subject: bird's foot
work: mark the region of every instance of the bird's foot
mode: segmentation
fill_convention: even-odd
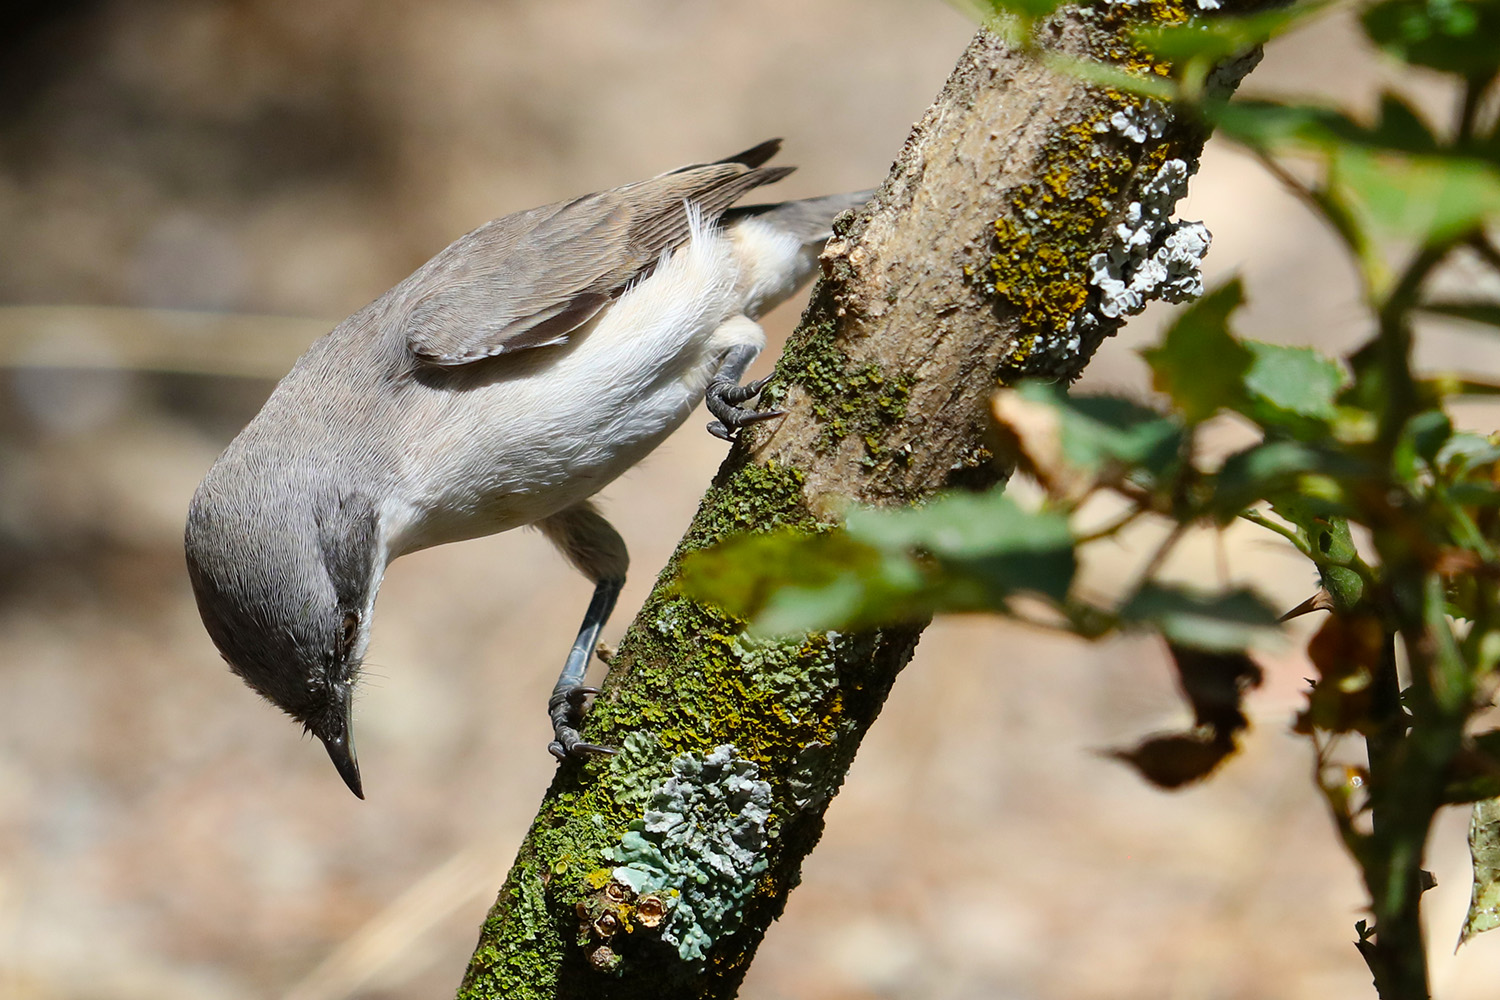
[[[617,748],[592,744],[583,741],[576,727],[583,720],[586,698],[600,694],[600,688],[579,685],[566,691],[556,693],[549,699],[548,708],[554,731],[554,740],[548,744],[548,751],[561,762],[587,756],[616,754]]]
[[[742,428],[758,422],[785,415],[784,410],[757,411],[735,405],[750,400],[759,394],[770,380],[769,376],[742,386],[722,377],[714,378],[705,392],[705,401],[711,413],[718,419],[708,424],[707,429],[717,437],[731,442]]]

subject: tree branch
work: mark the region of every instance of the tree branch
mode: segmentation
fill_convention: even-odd
[[[1059,74],[981,30],[909,139],[870,207],[840,228],[824,256],[824,277],[787,348],[763,404],[789,411],[781,422],[749,429],[721,467],[684,539],[619,648],[585,738],[621,747],[619,755],[561,766],[483,930],[460,997],[731,997],[822,831],[824,811],[920,634],[920,625],[774,641],[746,637],[744,623],[678,595],[673,586],[680,557],[732,534],[788,525],[814,530],[836,521],[848,503],[909,505],[946,488],[991,486],[1007,473],[991,451],[987,406],[999,377],[1075,378],[1100,342],[1152,295],[1183,295],[1169,280],[1197,262],[1168,258],[1194,235],[1167,221],[1204,138],[1161,105]],[[1131,54],[1123,33],[1126,15],[1182,20],[1184,8],[1156,3],[1065,10],[1038,29],[1041,49],[1076,57]],[[1169,275],[1153,289],[1142,265],[1154,253]],[[1123,242],[1120,226],[1149,238]]]

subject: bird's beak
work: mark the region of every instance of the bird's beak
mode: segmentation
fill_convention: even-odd
[[[363,800],[362,783],[352,736],[351,706],[346,699],[340,723],[327,734],[319,734],[332,762],[350,790],[359,799]]]

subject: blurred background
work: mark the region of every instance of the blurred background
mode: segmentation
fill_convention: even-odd
[[[539,537],[526,531],[425,552],[397,562],[384,586],[357,719],[369,802],[348,795],[320,748],[231,677],[200,627],[181,562],[181,522],[195,483],[305,345],[465,231],[494,216],[727,154],[777,134],[798,171],[775,193],[803,197],[876,184],[971,35],[972,24],[936,0],[631,0],[425,0],[99,0],[8,4],[0,15],[0,996],[9,1000],[401,1000],[452,995],[488,907],[553,769],[543,704],[590,590]],[[1268,654],[1245,751],[1204,787],[1158,793],[1097,751],[1186,723],[1162,649],[1147,641],[1091,646],[976,618],[939,621],[928,633],[829,813],[827,834],[748,977],[743,996],[765,1000],[897,998],[1371,998],[1374,991],[1350,941],[1364,896],[1312,789],[1310,748],[1287,729],[1309,670],[1293,644]],[[1246,158],[1211,143],[1182,215],[1205,220],[1215,236],[1209,272],[1248,275],[1247,334],[1344,349],[1364,335],[1349,269],[1327,237]],[[617,640],[680,534],[724,451],[699,417],[603,496],[637,567],[606,639]],[[1466,811],[1452,811],[1435,834],[1429,911],[1436,997],[1491,997],[1500,967],[1500,934],[1450,954],[1467,900]],[[1275,44],[1247,90],[1318,93],[1368,109],[1389,71],[1335,18]],[[1250,528],[1194,540],[1173,568],[1200,583],[1250,579],[1288,608],[1315,588],[1307,569],[1267,535]],[[1151,311],[1102,349],[1083,385],[1146,396],[1137,347],[1154,340],[1168,311]],[[1421,347],[1431,366],[1500,369],[1484,341],[1433,328]],[[1152,539],[1149,528],[1089,567],[1102,587],[1126,574]],[[1416,78],[1403,82],[1441,114],[1450,99]],[[791,330],[800,302],[768,320],[775,345]],[[1500,413],[1473,408],[1464,419],[1494,428]]]

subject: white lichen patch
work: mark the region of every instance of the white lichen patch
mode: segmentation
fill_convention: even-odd
[[[764,853],[771,807],[771,789],[753,762],[738,757],[732,745],[721,745],[705,757],[685,753],[671,761],[671,776],[654,791],[642,818],[633,821],[618,846],[605,853],[617,866],[612,877],[638,894],[659,896],[669,907],[660,928],[662,940],[676,947],[682,960],[700,964],[716,940],[739,929],[745,907],[768,863]]]
[[[1163,164],[1155,176],[1142,187],[1138,200],[1131,202],[1108,250],[1090,258],[1091,284],[1099,290],[1098,312],[1105,317],[1116,320],[1138,313],[1154,298],[1177,303],[1203,294],[1201,263],[1212,238],[1202,223],[1173,221],[1170,216],[1187,187],[1190,170],[1185,160],[1172,159]]]
[[[1108,119],[1101,120],[1094,125],[1094,131],[1100,133],[1115,132],[1133,141],[1141,143],[1164,136],[1170,120],[1169,111],[1158,101],[1146,99],[1138,106],[1127,106],[1115,111]]]
[[[1094,291],[1086,307],[1073,317],[1063,335],[1034,354],[1028,363],[1028,373],[1039,376],[1055,375],[1074,370],[1077,356],[1092,351],[1103,338],[1116,331],[1125,318],[1141,312],[1150,301],[1184,302],[1203,293],[1202,262],[1211,244],[1211,235],[1203,223],[1172,220],[1171,215],[1185,191],[1193,169],[1182,159],[1168,160],[1140,190],[1137,199],[1131,202],[1107,249],[1089,259],[1089,282]]]

